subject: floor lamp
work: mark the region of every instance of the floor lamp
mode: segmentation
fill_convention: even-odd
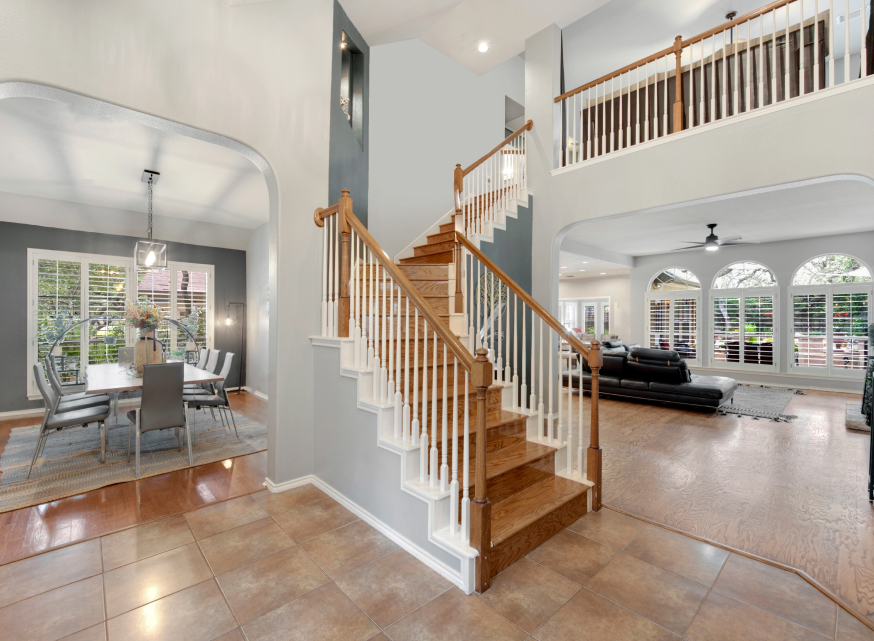
[[[226,305],[226,315],[225,324],[229,326],[237,324],[237,318],[231,314],[231,306],[236,305],[241,307],[243,320],[242,325],[241,350],[239,376],[237,394],[241,393],[244,385],[243,370],[243,363],[245,358],[246,348],[246,304],[241,302],[228,302]]]

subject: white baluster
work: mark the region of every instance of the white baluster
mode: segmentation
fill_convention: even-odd
[[[476,337],[475,341],[476,349],[484,348],[483,341],[481,330],[484,326],[482,313],[484,310],[484,281],[482,278],[482,263],[477,259],[477,277],[475,294],[476,296]]]
[[[820,86],[819,81],[819,30],[818,10],[819,0],[814,0],[814,10],[813,33],[814,50],[813,71],[813,90],[815,91],[825,88]],[[760,52],[762,52],[761,43],[761,35],[760,38]],[[762,18],[762,32],[764,27],[763,22],[764,18]],[[864,18],[861,23],[864,29]],[[863,60],[865,58],[863,50]],[[863,46],[865,42],[863,37]]]
[[[519,391],[519,370],[518,347],[518,295],[514,293],[514,312],[513,316],[514,320],[513,339],[513,366],[512,370],[513,400],[512,405],[514,409],[521,406]],[[524,344],[523,351],[524,353]]]
[[[557,385],[558,413],[556,435],[556,442],[560,444],[564,440],[563,421],[563,405],[564,399],[562,381],[562,371],[564,364],[564,357],[561,351],[561,337],[557,336],[558,340],[557,367]]]
[[[389,388],[390,397],[394,404],[394,425],[395,439],[402,438],[403,422],[403,418],[402,413],[403,409],[400,374],[401,332],[400,322],[402,318],[402,312],[400,300],[402,291],[398,288],[398,307],[396,317],[396,333],[394,327],[395,323],[393,323],[393,330],[396,334],[393,338],[393,346],[392,359],[390,362],[390,368],[394,370],[393,381]],[[392,301],[391,306],[391,312],[394,313],[394,306]],[[392,294],[394,291],[394,285],[392,282]]]
[[[501,342],[502,296],[503,290],[501,281],[493,274],[492,286],[493,284],[493,296],[495,295],[494,288],[497,287],[496,312],[492,314],[498,316],[494,320],[496,327],[496,334],[495,339],[496,343],[495,360],[495,378],[499,383],[503,377],[503,360],[501,348]]]
[[[328,337],[328,303],[327,298],[328,266],[329,261],[328,252],[328,234],[329,228],[327,224],[323,224],[323,233],[322,274],[322,292],[321,315],[321,336]]]
[[[390,361],[390,355],[387,348],[388,329],[387,288],[387,272],[383,267],[381,318],[381,348],[380,393],[379,397],[380,403],[387,404],[388,384],[388,368]]]
[[[865,0],[861,0],[860,5],[860,33],[861,43],[860,66],[860,76],[863,78],[867,76],[872,71],[867,68],[867,41],[865,27],[866,29],[866,13]],[[874,11],[874,6],[872,6],[870,10]],[[849,25],[849,20],[847,22]]]
[[[565,160],[564,165],[567,166],[571,164],[571,151],[572,137],[570,129],[570,105],[567,99],[562,101],[562,105],[564,113],[565,127],[564,141],[565,145]]]
[[[353,340],[353,365],[355,369],[360,369],[360,330],[357,319],[358,303],[357,287],[358,283],[357,267],[357,238],[354,230],[352,230],[350,236],[351,245],[350,250],[350,271],[349,269],[350,280],[349,284],[350,290],[350,309],[349,328],[350,336]]]
[[[848,83],[850,79],[851,56],[850,51],[850,0],[845,0],[846,4],[845,21],[845,48],[843,62],[844,60],[844,83]],[[786,6],[787,18],[786,38],[787,64],[787,87],[788,85],[788,52],[789,48],[788,5]],[[862,0],[862,8],[860,12],[860,20],[864,23],[865,12],[864,9],[864,0]],[[788,96],[788,88],[787,90],[787,98]]]
[[[425,483],[428,476],[429,444],[427,420],[428,414],[427,410],[428,398],[427,371],[428,373],[428,325],[427,320],[424,320],[423,327],[423,357],[422,380],[421,384],[422,388],[421,434],[420,449],[420,482]]]
[[[721,103],[721,118],[724,119],[728,116],[727,106],[728,108],[728,68],[729,64],[728,59],[728,54],[726,42],[726,32],[723,30],[723,79],[721,95],[722,100]]]
[[[526,311],[525,310],[526,306],[523,301],[522,314],[522,358],[521,375],[522,379],[521,383],[519,399],[519,406],[524,409],[526,401],[528,397],[526,352],[527,340]],[[530,410],[534,410],[533,401],[529,406]],[[533,342],[532,344],[532,365],[533,363]]]
[[[552,441],[556,441],[556,433],[555,416],[553,406],[553,399],[554,395],[553,384],[554,379],[553,358],[554,349],[551,342],[552,330],[547,328],[547,348],[549,356],[548,365],[548,409],[548,438]]]
[[[757,104],[759,108],[764,107],[764,95],[763,91],[764,87],[764,80],[763,76],[764,70],[764,37],[763,39],[765,24],[764,26],[765,17],[763,14],[759,19],[760,24],[759,31],[760,29],[758,54],[758,71],[757,75],[758,85],[758,97]],[[816,4],[819,0],[814,0]]]
[[[450,487],[450,533],[454,536],[457,532],[459,517],[459,493],[458,470],[458,450],[460,445],[458,435],[458,407],[460,399],[458,395],[458,363],[457,358],[453,357],[453,372],[454,376],[453,387],[453,408],[452,431],[452,473]]]
[[[439,478],[438,473],[437,422],[437,402],[438,398],[437,393],[437,360],[438,356],[437,345],[438,336],[436,332],[433,335],[433,354],[431,378],[432,382],[431,399],[432,397],[431,407],[431,439],[430,462],[430,487],[437,487]]]
[[[448,463],[448,405],[449,401],[448,396],[448,376],[449,372],[448,368],[447,349],[446,343],[444,341],[443,350],[443,371],[442,390],[443,394],[441,431],[442,441],[442,463],[440,471],[440,484],[441,492],[448,491],[448,476],[449,472]]]
[[[800,43],[799,58],[800,62],[799,67],[799,96],[803,96],[806,92],[805,83],[805,36],[804,13],[804,0],[799,0],[800,17],[799,32],[799,39]],[[864,0],[862,0],[863,9],[864,7]],[[814,0],[815,4],[818,0]]]
[[[393,319],[394,319],[394,309],[393,305],[394,291],[394,286],[393,279],[389,277],[388,282],[389,289],[388,294],[388,306],[386,310],[387,337],[387,357],[386,361],[387,379],[387,389],[384,403],[393,404],[395,395],[394,368],[394,335],[395,331]],[[395,438],[399,438],[399,427],[400,421],[399,412],[394,412],[394,426]]]
[[[828,49],[829,55],[829,64],[827,86],[836,87],[835,70],[835,62],[836,54],[834,46],[834,27],[829,25],[825,26],[829,36],[829,45]],[[834,0],[829,0],[829,18],[832,23],[835,19],[834,6]],[[776,31],[774,38],[776,41]]]
[[[583,416],[584,418],[583,403],[584,399],[583,376],[584,374],[582,362],[582,354],[578,354],[579,381],[578,384],[579,388],[578,423],[579,427],[578,438],[577,469],[580,476],[583,474],[583,459],[584,423]],[[715,72],[715,64],[714,69]]]
[[[338,338],[339,332],[339,306],[340,290],[339,286],[340,282],[339,278],[340,256],[340,236],[338,226],[338,216],[332,216],[334,223],[334,227],[333,240],[335,244],[334,249],[333,281],[334,301],[333,315],[332,319],[333,325],[333,336]]]
[[[569,352],[567,359],[567,389],[568,393],[567,422],[566,468],[567,473],[572,476],[573,474],[573,461],[575,453],[573,447],[574,438],[573,401],[573,367],[574,361],[573,352]]]
[[[333,285],[334,255],[334,246],[332,228],[334,217],[327,217],[325,227],[327,230],[328,254],[328,276],[327,323],[327,336],[331,337],[335,336],[334,329],[334,289]]]
[[[716,70],[716,63],[715,48],[716,34],[711,36],[711,80],[710,103],[710,115],[709,122],[714,122],[716,118],[715,106]]]
[[[465,370],[464,377],[464,434],[462,458],[463,470],[463,492],[461,506],[461,529],[462,535],[465,541],[469,541],[470,537],[469,520],[469,463],[470,455],[468,450],[470,430],[469,419],[469,372]]]
[[[734,62],[733,102],[733,110],[732,115],[737,116],[740,111],[740,53],[736,41],[732,40],[732,47]]]
[[[785,30],[785,43],[784,47],[785,61],[785,67],[784,82],[785,86],[784,93],[784,100],[789,100],[791,95],[790,80],[790,28],[789,3],[785,7],[785,17],[786,21]],[[847,13],[847,28],[848,30],[849,16]],[[849,7],[849,0],[847,0],[847,7]],[[847,47],[849,47],[848,38],[847,40]],[[848,73],[848,69],[845,71]]]
[[[745,45],[746,61],[746,72],[744,80],[745,109],[746,113],[752,110],[751,95],[751,78],[750,74],[751,66],[750,37],[750,21],[747,21],[747,36]],[[802,58],[803,56],[803,47],[802,49]]]
[[[539,317],[538,349],[539,353],[538,396],[539,401],[538,408],[538,430],[537,434],[538,438],[543,438],[544,420],[544,373],[543,369],[544,353],[543,340],[544,336],[543,325],[543,319]]]
[[[509,287],[502,287],[502,291],[506,291],[506,301],[504,305],[505,324],[504,341],[504,362],[505,366],[503,374],[504,384],[509,386],[512,381],[512,366],[510,346],[510,322],[511,318],[510,307],[510,297],[511,293]]]
[[[362,240],[361,247],[362,264],[359,268],[359,278],[361,278],[361,303],[360,322],[362,329],[361,356],[362,370],[368,370],[372,367],[369,351],[369,342],[372,329],[368,322],[368,283],[367,278],[366,265],[368,249]]]
[[[409,399],[410,378],[409,361],[409,357],[410,343],[409,339],[410,331],[410,312],[409,295],[406,298],[406,312],[404,362],[404,383],[403,406],[403,439],[405,442],[411,438],[411,421]]]
[[[466,305],[466,309],[468,324],[468,348],[471,354],[475,354],[476,342],[474,324],[476,285],[473,275],[473,263],[474,257],[470,252],[466,252],[465,255],[468,262],[466,272],[468,276],[466,280],[467,296]]]
[[[700,78],[700,83],[699,87],[700,91],[698,96],[699,100],[700,115],[699,116],[699,125],[705,124],[705,108],[704,97],[705,93],[704,89],[705,85],[705,55],[704,46],[705,48],[704,39],[701,43]]]

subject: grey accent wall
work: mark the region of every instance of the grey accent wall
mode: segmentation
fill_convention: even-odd
[[[366,226],[368,221],[369,158],[369,87],[370,49],[339,3],[335,0],[334,4],[332,77],[330,115],[329,188],[329,202],[324,207],[334,204],[339,199],[342,189],[350,189],[355,214]],[[363,109],[362,142],[359,141],[340,105],[341,51],[339,44],[344,31],[364,57],[363,74],[363,85],[361,89],[360,104]],[[356,99],[355,109],[360,106]]]
[[[247,326],[246,363],[246,386],[255,392],[267,395],[268,364],[269,356],[269,225],[266,223],[252,231],[246,253]]]
[[[4,358],[0,373],[0,412],[23,410],[43,407],[42,401],[27,401],[27,377],[32,375],[27,369],[27,249],[32,248],[117,256],[132,256],[136,238],[4,222],[0,222],[0,301],[0,328],[2,332]],[[241,351],[242,328],[240,324],[227,326],[219,322],[224,316],[225,304],[229,301],[246,301],[246,251],[235,250],[168,242],[168,260],[215,265],[215,348],[224,351],[233,351],[239,358]],[[235,364],[229,379],[229,387],[236,387],[238,383],[238,368]]]

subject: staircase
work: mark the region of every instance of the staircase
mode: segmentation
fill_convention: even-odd
[[[600,509],[600,457],[597,407],[600,354],[597,342],[588,347],[566,332],[562,325],[479,251],[479,243],[507,224],[530,195],[525,184],[525,133],[531,122],[466,170],[455,167],[456,207],[392,261],[355,216],[348,190],[334,206],[314,212],[316,225],[324,228],[322,331],[313,344],[340,346],[342,375],[357,378],[357,408],[377,414],[378,446],[400,455],[401,489],[428,504],[428,542],[459,560],[458,582],[467,592],[488,590],[493,577],[592,509]],[[584,428],[582,387],[575,417],[570,390],[561,381],[563,371],[580,368],[584,357],[591,366],[591,422]]]

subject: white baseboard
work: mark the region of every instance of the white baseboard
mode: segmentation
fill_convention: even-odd
[[[464,583],[460,570],[455,570],[441,561],[395,530],[335,489],[314,475],[309,475],[277,484],[266,478],[264,484],[269,491],[276,493],[308,484],[313,484],[396,544],[436,572],[460,588],[464,589]]]

